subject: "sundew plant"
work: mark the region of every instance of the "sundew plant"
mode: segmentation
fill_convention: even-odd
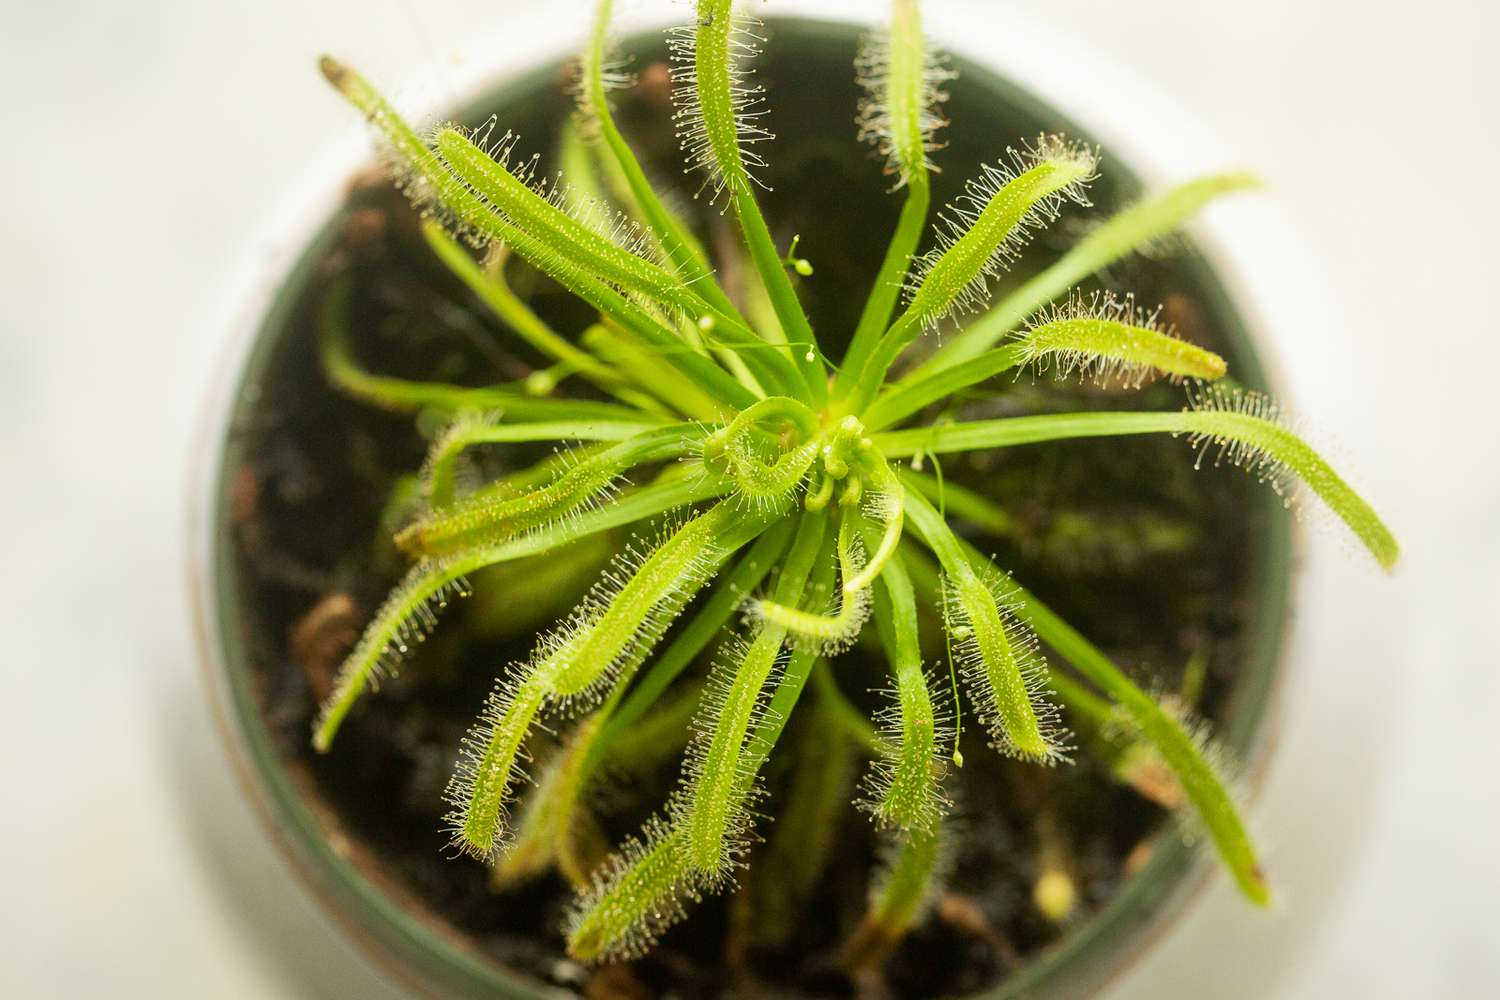
[[[349,713],[433,626],[476,570],[568,548],[617,527],[634,526],[635,539],[524,661],[503,666],[463,745],[448,791],[452,847],[490,863],[501,882],[556,866],[579,890],[566,933],[569,953],[585,961],[640,955],[707,894],[725,889],[748,862],[763,797],[763,771],[795,710],[857,734],[871,761],[857,803],[892,846],[872,892],[865,937],[893,941],[915,919],[945,863],[960,725],[982,726],[994,751],[1041,767],[1068,763],[1077,748],[1109,754],[1115,772],[1192,816],[1248,900],[1265,905],[1271,892],[1204,727],[1178,705],[1146,693],[1093,644],[949,526],[949,514],[983,517],[990,500],[941,480],[941,456],[1072,438],[1156,434],[1175,435],[1209,461],[1240,465],[1288,496],[1305,487],[1387,568],[1398,546],[1372,509],[1288,425],[1273,400],[1232,386],[1223,358],[1180,337],[1131,300],[1072,292],[1075,283],[1171,232],[1207,201],[1254,185],[1240,173],[1197,179],[1104,219],[1057,260],[996,302],[995,279],[1066,204],[1084,206],[1100,163],[1093,147],[1047,134],[999,151],[932,220],[930,185],[950,70],[924,43],[916,0],[895,0],[887,28],[869,38],[854,70],[867,93],[856,131],[882,155],[902,212],[868,296],[842,358],[830,360],[797,297],[812,265],[776,243],[756,199],[768,131],[751,64],[763,40],[730,0],[698,0],[691,24],[670,31],[676,131],[700,195],[737,224],[750,287],[732,299],[692,228],[654,188],[611,115],[610,91],[632,83],[607,46],[611,3],[603,0],[578,68],[578,115],[563,151],[569,182],[543,173],[499,124],[414,131],[356,71],[325,57],[322,72],[379,132],[397,183],[422,212],[430,250],[549,365],[521,383],[474,389],[376,376],[356,367],[344,342],[349,289],[332,286],[324,311],[324,359],[337,385],[382,407],[449,412],[420,476],[416,508],[394,539],[413,562],[349,654],[314,726],[315,749],[330,752]],[[1185,384],[1186,405],[1170,412],[1071,412],[960,422],[928,419],[955,392],[997,392],[1024,370],[1041,377],[1094,379],[1129,388],[1162,376]],[[687,731],[679,784],[638,836],[611,851],[588,852],[590,790],[653,743]],[[520,258],[587,304],[597,320],[577,338],[552,330],[506,282],[506,258]],[[826,662],[862,642],[884,652],[887,706],[869,720],[835,689]],[[497,443],[543,443],[546,460],[488,482],[463,473],[467,450]],[[922,660],[919,601],[938,607],[946,663]],[[713,662],[706,684],[674,683],[703,655]],[[593,386],[592,401],[555,392],[565,379]],[[559,750],[533,761],[541,731],[558,733]],[[817,809],[796,808],[782,822],[817,826]],[[796,773],[840,766],[832,753]],[[1051,669],[1044,648],[1071,669]]]

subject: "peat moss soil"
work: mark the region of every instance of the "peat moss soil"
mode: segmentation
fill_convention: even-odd
[[[988,988],[1067,931],[1049,925],[1029,902],[1038,856],[1038,815],[1057,825],[1079,881],[1079,921],[1105,903],[1168,822],[1163,812],[1112,781],[1082,753],[1078,765],[1047,770],[1000,760],[967,728],[963,769],[954,774],[963,831],[943,897],[879,972],[852,980],[839,970],[839,949],[860,919],[877,846],[866,819],[849,808],[825,834],[837,845],[785,945],[766,947],[748,939],[744,917],[776,871],[753,865],[738,895],[708,899],[645,960],[593,974],[563,959],[560,921],[571,892],[555,876],[497,895],[477,862],[445,857],[442,794],[459,742],[502,666],[527,654],[535,632],[563,607],[485,618],[486,599],[460,603],[398,677],[357,708],[329,756],[313,754],[308,736],[315,707],[342,653],[403,568],[380,522],[398,478],[420,467],[426,444],[418,421],[346,399],[328,386],[317,363],[315,314],[328,276],[348,270],[356,280],[351,338],[362,365],[379,373],[479,385],[522,378],[539,364],[428,254],[406,204],[373,175],[352,188],[332,246],[297,288],[289,323],[271,331],[268,359],[232,432],[226,490],[242,621],[262,710],[285,760],[348,840],[365,868],[471,939],[482,952],[537,979],[599,995],[845,994],[960,995]],[[1194,454],[1181,441],[1146,439],[1054,443],[943,461],[944,476],[984,491],[1013,514],[1015,528],[1003,537],[969,535],[1148,686],[1173,691],[1193,654],[1208,658],[1201,714],[1222,718],[1253,627],[1252,564],[1266,515],[1252,479],[1232,470],[1193,470]],[[771,141],[764,206],[783,245],[793,232],[817,270],[799,289],[829,355],[837,358],[900,207],[877,161],[853,140],[852,36],[804,34],[773,23],[758,74],[769,90]],[[1060,125],[969,73],[954,85],[934,203],[947,201],[976,166],[1009,145]],[[1225,353],[1234,373],[1248,362],[1219,332],[1235,324],[1205,287],[1207,268],[1185,243],[1164,256],[1130,258],[1094,282],[1159,304],[1187,338]],[[695,179],[679,177],[659,43],[636,43],[641,86],[617,98],[624,126],[657,177],[678,185],[713,245],[733,240],[723,217],[690,197]],[[1182,390],[1163,383],[1133,394],[1024,375],[987,400],[957,403],[950,414],[964,418],[1094,407],[1177,408]],[[551,163],[558,126],[570,112],[563,69],[510,91],[463,120],[479,123],[493,110]],[[1071,210],[1026,252],[1013,283],[1137,190],[1106,152],[1092,214]],[[600,819],[617,842],[660,804],[676,777],[675,758],[654,774],[612,787]],[[874,709],[884,666],[857,649],[833,665],[842,688]],[[534,307],[563,331],[582,330],[587,311],[540,278],[529,290]],[[804,727],[791,726],[770,770],[764,813],[775,816]],[[490,458],[503,467],[529,457],[514,450]]]

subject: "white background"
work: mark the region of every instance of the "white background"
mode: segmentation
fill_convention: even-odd
[[[8,996],[382,996],[390,994],[285,876],[238,797],[209,726],[196,674],[185,584],[188,466],[229,304],[248,264],[263,266],[277,207],[308,171],[304,153],[348,141],[358,128],[313,72],[314,55],[335,48],[385,79],[441,91],[474,37],[502,31],[518,0],[85,3],[0,3],[0,540],[0,802],[0,994]],[[1500,700],[1490,616],[1496,615],[1500,454],[1494,438],[1500,150],[1500,5],[1460,0],[1212,3],[1184,0],[975,2],[995,35],[962,31],[970,50],[1014,45],[1007,23],[1056,31],[1080,79],[1115,63],[1219,139],[1212,158],[1257,169],[1271,184],[1258,205],[1297,231],[1264,264],[1306,283],[1296,295],[1324,303],[1278,344],[1300,410],[1395,526],[1407,553],[1397,576],[1385,578],[1326,529],[1316,530],[1285,739],[1256,814],[1284,900],[1272,916],[1247,911],[1218,879],[1189,919],[1118,986],[1118,996],[1493,996],[1500,992]],[[932,0],[932,22],[955,24],[965,2]],[[583,22],[579,4],[556,0],[554,27]]]

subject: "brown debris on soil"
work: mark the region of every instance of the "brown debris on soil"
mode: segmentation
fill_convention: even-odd
[[[306,673],[309,685],[316,698],[321,701],[331,692],[335,673],[340,663],[358,637],[364,621],[359,606],[351,595],[341,590],[325,596],[294,624],[289,631],[289,645],[293,656]]]
[[[1021,961],[1020,954],[1011,941],[996,929],[986,916],[982,908],[972,899],[959,893],[947,892],[940,897],[934,909],[935,917],[964,934],[981,940],[988,944],[1007,967],[1014,967]]]

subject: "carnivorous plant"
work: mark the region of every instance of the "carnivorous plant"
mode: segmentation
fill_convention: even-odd
[[[544,177],[501,124],[417,131],[354,69],[324,57],[322,72],[378,131],[397,183],[424,214],[423,233],[433,252],[520,338],[551,361],[523,383],[478,389],[397,379],[363,372],[348,351],[348,285],[331,285],[324,304],[324,362],[340,388],[384,407],[449,413],[420,477],[420,507],[395,536],[412,564],[349,653],[312,733],[318,751],[333,751],[341,725],[479,571],[635,525],[636,539],[524,661],[503,666],[464,743],[449,789],[451,844],[511,880],[555,864],[580,888],[567,931],[569,953],[584,961],[637,955],[748,862],[766,763],[795,710],[818,713],[816,727],[850,729],[870,759],[858,804],[892,844],[888,871],[873,893],[867,932],[896,937],[914,918],[944,863],[958,720],[969,712],[997,752],[1045,767],[1068,762],[1076,748],[1068,727],[1106,734],[1119,773],[1151,772],[1158,795],[1193,814],[1245,897],[1264,905],[1271,891],[1202,725],[1141,688],[1097,647],[949,526],[954,517],[985,518],[993,504],[936,476],[943,455],[1083,437],[1169,434],[1216,461],[1240,465],[1288,495],[1301,484],[1339,517],[1384,568],[1397,560],[1397,543],[1368,504],[1288,426],[1275,402],[1229,383],[1224,358],[1183,338],[1131,300],[1070,291],[1077,282],[1170,232],[1208,201],[1255,185],[1242,173],[1205,177],[1141,201],[1105,220],[1033,277],[993,302],[995,279],[1066,206],[1083,206],[1100,166],[1096,149],[1059,135],[1041,135],[986,164],[929,226],[931,185],[949,66],[925,44],[916,0],[894,0],[888,27],[868,40],[855,68],[867,96],[856,129],[882,156],[903,207],[846,352],[830,360],[798,299],[798,282],[816,280],[811,264],[777,245],[757,200],[766,132],[762,91],[752,77],[758,23],[723,0],[697,0],[692,23],[670,31],[676,131],[700,195],[737,224],[750,287],[732,297],[694,230],[655,188],[612,117],[610,93],[631,80],[609,53],[610,0],[603,0],[577,69],[578,115],[563,153],[587,164],[566,183]],[[1167,412],[1070,412],[957,422],[931,419],[944,400],[1022,371],[1137,386],[1156,376],[1186,383],[1186,405]],[[683,731],[692,720],[678,787],[641,833],[593,865],[582,849],[589,791],[613,755],[645,753],[654,729]],[[507,282],[507,261],[519,258],[585,303],[597,320],[578,338],[555,332]],[[889,663],[888,705],[871,721],[832,688],[826,662],[864,640]],[[470,448],[502,442],[554,445],[534,466],[477,484],[461,474]],[[923,662],[918,601],[939,606],[950,662]],[[832,751],[798,763],[795,780],[816,785],[851,760]],[[561,749],[534,766],[528,751],[542,727],[560,728]],[[707,652],[714,662],[705,685],[678,681]],[[782,820],[816,829],[818,801]],[[593,387],[570,398],[554,390],[566,379]],[[798,704],[806,686],[821,694],[810,708]],[[1044,646],[1069,669],[1049,670]]]

